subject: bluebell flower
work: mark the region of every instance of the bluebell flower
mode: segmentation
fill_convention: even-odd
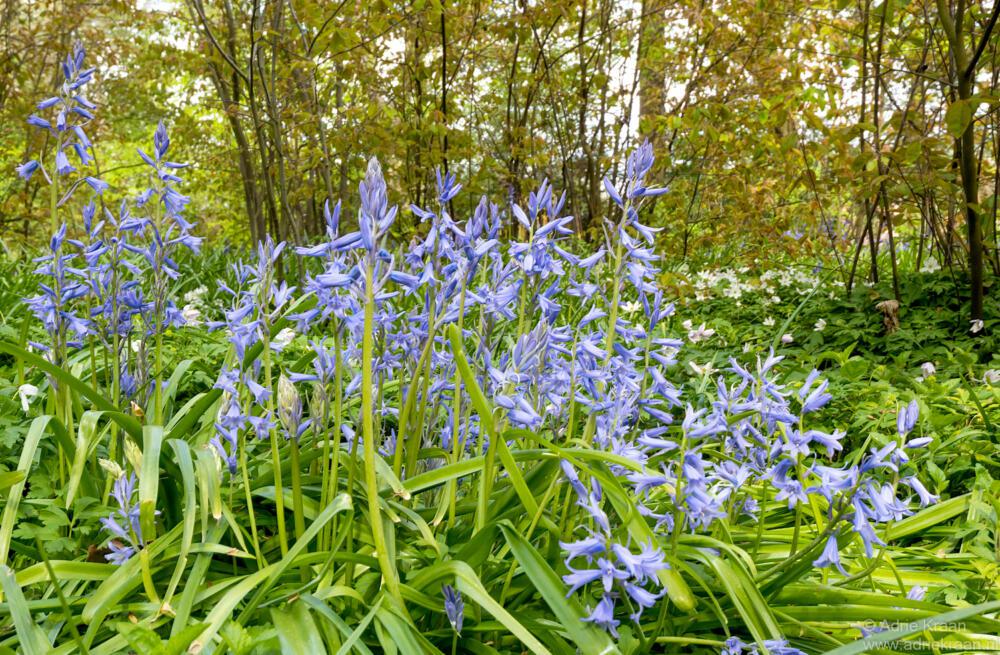
[[[591,610],[589,615],[581,620],[585,622],[590,622],[604,629],[617,638],[618,636],[617,628],[621,622],[614,618],[614,610],[615,606],[613,598],[610,594],[604,594],[598,604]]]
[[[40,166],[39,161],[32,159],[17,167],[17,173],[19,177],[27,181],[31,178],[33,174]]]
[[[449,585],[444,585],[442,589],[446,615],[450,624],[457,634],[461,634],[464,616],[464,602],[459,592]]]
[[[802,410],[803,414],[816,411],[824,406],[832,399],[832,395],[827,392],[828,384],[827,380],[821,381],[819,385],[814,388],[812,387],[819,374],[819,370],[814,370],[809,375],[799,392],[799,397],[802,401]]]
[[[847,575],[847,573],[843,567],[840,560],[840,554],[836,534],[832,534],[828,539],[821,556],[813,562],[814,566],[821,568],[826,568],[832,566],[838,569],[842,574]]]
[[[116,502],[117,508],[108,516],[101,519],[102,524],[112,537],[108,545],[110,552],[106,557],[109,562],[121,565],[140,549],[145,546],[145,540],[140,525],[138,500],[133,501],[136,491],[137,480],[134,474],[127,475],[121,474],[112,485],[111,496]]]
[[[39,117],[33,114],[28,117],[27,122],[31,125],[40,129],[51,130],[51,123],[48,121]]]
[[[899,410],[897,417],[897,431],[900,436],[906,436],[915,426],[919,417],[919,407],[915,398],[903,408]]]

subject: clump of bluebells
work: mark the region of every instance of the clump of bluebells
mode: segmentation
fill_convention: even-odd
[[[110,552],[105,556],[109,562],[120,565],[124,563],[145,546],[140,521],[140,510],[138,501],[135,497],[137,480],[134,473],[126,475],[124,472],[120,472],[113,485],[111,495],[117,506],[109,516],[101,519],[104,528],[112,536],[107,545]]]
[[[593,477],[589,491],[583,484],[571,464],[563,460],[563,470],[577,497],[577,505],[586,511],[594,527],[587,530],[587,535],[579,540],[559,544],[567,554],[565,565],[570,572],[562,578],[570,587],[568,594],[596,582],[602,594],[599,601],[585,620],[606,629],[614,636],[618,636],[617,628],[622,622],[615,618],[616,599],[626,596],[633,609],[628,618],[638,624],[644,610],[654,607],[665,592],[657,574],[669,567],[660,548],[651,543],[640,544],[637,554],[628,545],[618,542],[607,514],[602,507],[603,496],[601,486]]]
[[[189,199],[177,190],[182,181],[175,172],[187,165],[166,160],[170,142],[166,125],[161,121],[153,134],[153,157],[139,149],[139,157],[152,169],[150,186],[136,198],[121,198],[117,215],[107,208],[100,212],[96,202],[110,187],[95,176],[75,173],[94,162],[95,145],[85,131],[98,106],[84,96],[84,87],[94,79],[95,68],[84,68],[85,51],[79,43],[61,65],[64,81],[56,95],[41,101],[27,122],[51,136],[52,150],[18,167],[18,174],[27,182],[40,170],[52,190],[51,216],[54,230],[45,255],[38,258],[39,294],[24,300],[44,328],[48,339],[29,343],[55,365],[64,366],[74,351],[89,350],[91,362],[97,362],[99,349],[105,366],[92,370],[90,383],[108,388],[112,404],[126,412],[151,421],[162,425],[163,351],[162,337],[166,330],[186,323],[171,297],[169,281],[180,277],[174,254],[179,246],[197,252],[201,241],[183,215]],[[139,527],[134,473],[127,476],[115,461],[125,459],[128,442],[117,437],[109,445],[114,480],[111,495],[117,507],[103,522],[110,535],[108,560],[120,565],[147,544]],[[70,431],[75,420],[73,402],[57,379],[50,377],[58,417]],[[70,213],[68,202],[81,187],[91,191],[78,220],[64,221],[59,218]],[[43,162],[46,155],[54,160],[48,168]]]
[[[217,369],[213,427],[202,434],[232,486],[243,484],[257,559],[261,561],[249,473],[260,442],[271,445],[276,533],[287,553],[281,470],[291,468],[296,531],[304,526],[299,448],[312,448],[308,484],[325,508],[343,486],[366,482],[373,549],[385,559],[375,461],[404,481],[436,467],[483,455],[484,469],[500,449],[541,437],[561,446],[584,449],[608,463],[606,470],[567,458],[561,463],[565,484],[552,489],[561,508],[561,575],[568,596],[579,595],[588,611],[583,620],[617,637],[626,624],[643,638],[643,621],[664,611],[682,541],[707,538],[725,526],[754,526],[761,543],[765,514],[783,516],[793,528],[786,561],[809,558],[821,578],[847,574],[852,559],[875,556],[881,528],[937,501],[922,485],[912,458],[930,443],[918,433],[919,409],[915,401],[900,409],[895,434],[866,451],[846,457],[843,431],[824,429],[819,417],[833,395],[817,370],[800,383],[781,378],[782,356],[772,350],[680,386],[670,380],[684,339],[705,341],[712,331],[673,326],[674,306],[663,301],[654,228],[643,223],[643,211],[665,191],[650,184],[653,150],[646,142],[627,156],[621,180],[603,182],[616,212],[604,227],[604,243],[584,253],[572,234],[573,217],[564,215],[565,197],[545,180],[521,202],[500,208],[484,197],[465,221],[450,209],[462,188],[455,175],[437,172],[436,207],[409,207],[421,228],[407,247],[392,243],[389,234],[398,214],[377,159],[369,159],[359,189],[358,213],[348,228],[332,198],[324,205],[325,241],[292,247],[264,239],[249,262],[237,262],[217,288],[226,305],[205,327],[222,333],[229,349]],[[69,349],[102,347],[111,354],[106,383],[117,405],[162,426],[163,335],[186,321],[169,291],[179,272],[174,253],[201,245],[184,215],[189,199],[180,192],[182,164],[168,160],[170,138],[162,122],[154,132],[152,155],[139,151],[149,177],[148,190],[98,221],[93,203],[84,208],[82,233],[73,239],[65,225],[57,230],[39,271],[48,280],[28,303],[43,323],[60,364]],[[122,564],[154,538],[139,531],[134,477],[119,473],[112,482],[115,507],[103,524],[112,536],[111,561]],[[457,498],[489,497],[491,477],[480,485],[452,479],[433,525],[458,523]],[[91,79],[79,54],[67,62],[67,90],[54,102],[85,120],[91,109],[67,92]],[[464,606],[458,593],[446,586],[444,612],[456,635],[463,630]],[[305,277],[293,285],[282,279],[283,259],[304,257]],[[469,401],[469,370],[493,411],[488,421]],[[760,652],[734,637],[725,646],[728,655]],[[781,639],[762,643],[770,653],[799,653]],[[446,335],[458,335],[470,356],[461,358]],[[379,565],[390,594],[392,565]],[[43,129],[76,124],[66,115]],[[475,521],[481,526],[487,518],[477,506]],[[325,528],[317,540],[333,542]],[[282,447],[292,460],[283,467]]]

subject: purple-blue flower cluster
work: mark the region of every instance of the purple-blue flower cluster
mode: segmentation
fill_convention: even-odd
[[[91,151],[93,146],[84,129],[94,117],[95,104],[86,98],[82,89],[93,79],[96,68],[84,68],[85,50],[78,42],[60,66],[64,79],[58,94],[45,99],[37,104],[38,113],[31,114],[27,120],[30,125],[49,134],[55,144],[51,169],[47,170],[40,159],[32,159],[17,167],[17,173],[24,180],[30,180],[39,169],[50,183],[55,180],[55,175],[65,176],[77,170],[70,155],[82,166],[89,166],[94,161]],[[80,182],[85,182],[95,193],[100,194],[108,188],[108,184],[93,176],[85,176],[70,186],[60,205],[66,201]]]

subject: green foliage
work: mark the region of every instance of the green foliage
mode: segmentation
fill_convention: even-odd
[[[705,384],[704,365],[725,366],[724,357],[766,348],[786,331],[795,341],[780,345],[792,379],[820,367],[836,395],[824,421],[848,427],[844,458],[882,444],[895,430],[896,406],[913,396],[919,400],[925,434],[934,440],[920,463],[943,501],[889,527],[877,559],[849,564],[858,584],[831,584],[810,565],[822,544],[809,548],[789,567],[780,544],[791,538],[790,525],[768,524],[768,543],[755,550],[756,524],[736,522],[707,536],[681,537],[665,582],[672,608],[638,630],[623,626],[618,641],[581,620],[587,610],[565,594],[557,543],[561,536],[557,456],[601,479],[613,507],[638,542],[648,538],[646,521],[630,513],[627,497],[605,467],[629,460],[522,430],[508,432],[494,453],[437,466],[400,482],[387,464],[377,467],[378,504],[390,523],[387,543],[401,585],[402,606],[380,586],[379,558],[358,522],[368,521],[365,484],[339,469],[340,495],[320,506],[320,477],[308,467],[319,451],[304,451],[303,505],[308,527],[282,554],[276,535],[273,469],[267,456],[254,458],[249,470],[257,532],[249,531],[247,501],[223,475],[206,445],[220,397],[210,389],[212,364],[225,350],[220,337],[185,328],[183,351],[174,343],[171,411],[166,432],[139,431],[130,418],[104,408],[84,414],[74,435],[64,434],[57,418],[42,414],[28,425],[18,403],[1,415],[20,435],[0,451],[5,495],[0,540],[14,569],[1,574],[8,634],[0,645],[25,652],[72,652],[81,644],[91,652],[179,653],[210,646],[216,652],[449,652],[452,638],[438,589],[453,583],[467,601],[466,628],[456,642],[459,651],[561,653],[719,652],[728,634],[749,634],[760,640],[791,634],[806,652],[851,653],[916,634],[935,638],[940,646],[963,638],[996,647],[995,588],[1000,572],[996,538],[1000,465],[996,453],[1000,390],[986,372],[998,364],[990,348],[979,348],[963,324],[947,317],[958,300],[947,274],[922,275],[903,288],[908,304],[897,332],[886,334],[873,302],[878,290],[861,288],[846,296],[832,283],[792,272],[758,275],[744,273],[664,274],[694,326],[703,322],[716,333],[685,347],[677,372],[693,389]],[[99,465],[114,432],[135,435],[141,499],[160,511],[142,514],[155,540],[120,568],[102,562],[104,537],[94,526],[109,509],[103,494],[111,480]],[[47,371],[77,391],[82,401],[100,408],[107,402],[86,383],[12,344],[4,344],[3,376],[42,381],[34,371]],[[494,414],[465,356],[461,335],[449,333],[471,404],[483,417]],[[484,494],[460,498],[455,523],[444,519],[452,481],[479,477],[496,467]],[[855,625],[886,621],[905,626],[862,643]],[[902,598],[913,584],[929,589],[923,602]],[[310,365],[300,343],[289,358]],[[278,461],[287,466],[290,445],[285,444]],[[960,622],[963,633],[940,630]],[[763,516],[779,517],[777,505]]]

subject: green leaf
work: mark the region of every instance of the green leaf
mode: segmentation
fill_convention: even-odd
[[[495,618],[536,655],[551,655],[550,651],[542,645],[529,630],[494,599],[485,588],[479,578],[468,564],[453,560],[440,563],[424,569],[415,575],[409,583],[415,589],[428,589],[439,584],[442,579],[449,578],[455,579],[458,590]]]
[[[162,426],[152,425],[143,426],[143,445],[141,467],[138,485],[141,530],[146,539],[152,539],[156,533],[155,518],[156,506],[159,484],[159,464],[164,432]]]
[[[567,598],[564,585],[561,579],[532,545],[507,521],[498,523],[514,556],[532,583],[535,590],[542,598],[565,629],[568,636],[577,646],[580,653],[598,655],[609,653],[618,653],[617,649],[606,633],[598,629],[592,623],[584,623],[585,614],[575,597]]]
[[[0,491],[5,490],[18,483],[24,480],[26,476],[23,471],[10,471],[6,472],[0,472]]]
[[[140,565],[140,557],[132,557],[112,573],[88,598],[81,615],[82,621],[90,626],[87,633],[92,639],[104,618],[127,594],[141,584]],[[147,547],[151,561],[155,563],[158,557],[171,546],[181,533],[181,526],[178,525],[152,541]]]
[[[892,540],[918,533],[968,511],[971,499],[971,494],[965,494],[941,502],[923,509],[916,513],[888,526],[886,538]]]
[[[504,440],[497,435],[493,415],[493,410],[478,383],[466,357],[461,338],[461,331],[455,323],[449,326],[449,336],[454,357],[464,385],[480,418],[480,423],[490,440],[490,447],[495,448],[518,496],[531,516],[537,513],[537,504],[512,456]],[[481,529],[486,520],[488,499],[481,493],[478,499],[476,527]],[[488,452],[483,476],[493,476],[492,463]]]
[[[945,121],[949,134],[955,138],[959,138],[971,123],[974,116],[974,105],[968,100],[959,99],[951,103],[947,110],[945,117]]]
[[[202,622],[188,626],[177,634],[172,636],[165,644],[162,651],[163,655],[182,655],[187,652],[192,643],[203,630],[205,626]]]
[[[8,599],[8,604],[14,625],[20,644],[20,651],[26,655],[45,655],[52,647],[41,628],[34,622],[28,609],[25,598],[12,570],[3,564],[0,568],[0,584]]]
[[[67,486],[65,508],[70,509],[82,479],[86,465],[90,460],[90,456],[100,437],[98,429],[99,420],[105,412],[90,410],[84,413],[79,422],[74,454]]]
[[[0,523],[0,564],[6,564],[9,552],[10,543],[20,501],[22,497],[27,476],[31,468],[37,448],[48,424],[56,421],[52,415],[39,416],[33,420],[23,443],[17,467],[16,474],[20,474],[21,479],[11,485]]]
[[[0,353],[7,353],[47,373],[64,385],[68,387],[78,395],[86,398],[92,402],[96,408],[105,411],[110,419],[116,422],[132,436],[136,439],[140,439],[142,434],[142,426],[136,418],[120,413],[117,407],[89,385],[61,368],[54,365],[45,359],[7,342],[0,341]]]
[[[306,604],[302,602],[295,602],[285,608],[272,608],[270,614],[284,655],[309,655],[326,652],[325,645]]]
[[[912,636],[939,625],[958,623],[968,618],[974,617],[985,613],[1000,610],[1000,601],[992,601],[940,614],[934,617],[911,622],[902,627],[884,632],[847,644],[824,653],[824,655],[859,655],[876,649],[881,646],[891,647],[890,645],[906,637]]]
[[[139,655],[161,655],[163,643],[162,639],[151,629],[143,625],[126,622],[118,622],[117,629],[120,634],[125,637],[131,647]]]

